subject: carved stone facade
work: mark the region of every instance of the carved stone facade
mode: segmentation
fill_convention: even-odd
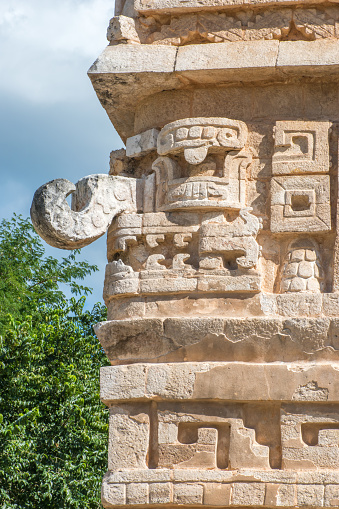
[[[67,180],[55,180],[41,187],[35,194],[31,212],[36,231],[51,245],[71,250],[88,244],[107,232],[107,263],[104,291],[109,320],[94,327],[112,366],[101,369],[101,398],[110,409],[108,471],[103,480],[102,501],[105,508],[128,506],[207,507],[339,507],[339,242],[338,197],[339,79],[339,1],[289,0],[148,0],[116,2],[116,15],[110,23],[108,33],[110,44],[89,71],[95,91],[127,148],[111,152],[109,175],[94,175],[81,179],[75,186]],[[72,192],[72,207],[65,199]]]

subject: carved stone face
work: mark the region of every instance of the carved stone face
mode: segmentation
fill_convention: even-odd
[[[339,507],[339,350],[338,131],[339,1],[305,0],[121,0],[108,29],[109,45],[88,72],[101,102],[127,147],[111,153],[110,176],[88,176],[74,187],[66,181],[54,181],[38,189],[33,205],[33,219],[40,234],[54,245],[71,248],[92,242],[108,228],[104,294],[109,320],[97,325],[96,332],[111,364],[101,372],[101,398],[110,408],[108,471],[103,481],[102,498],[104,507],[207,507],[314,508]],[[72,211],[65,202],[66,193],[73,192]]]

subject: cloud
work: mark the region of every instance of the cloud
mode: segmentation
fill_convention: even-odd
[[[2,191],[0,207],[0,217],[11,218],[13,211],[27,218],[34,191],[41,185],[54,178],[66,178],[74,182],[89,174],[107,172],[110,150],[121,147],[122,143],[101,106],[86,74],[88,69],[107,44],[106,29],[114,9],[114,0],[0,0],[0,112],[0,168]],[[88,302],[88,307],[102,298],[102,292],[106,255],[105,236],[82,250],[81,258],[99,266],[99,271],[84,281],[95,290]],[[67,252],[46,245],[46,253],[57,258],[67,255]]]
[[[2,49],[0,57],[0,93],[11,93],[37,103],[50,103],[64,101],[81,101],[89,94],[89,88],[84,79],[84,75],[91,64],[101,52],[107,43],[105,36],[108,23],[113,14],[114,6],[112,0],[2,0],[0,7],[0,44]]]

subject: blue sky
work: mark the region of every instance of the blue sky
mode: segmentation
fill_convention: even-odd
[[[27,217],[34,192],[40,185],[54,178],[66,178],[74,182],[89,174],[109,172],[109,151],[124,146],[100,104],[86,74],[88,69],[107,44],[106,33],[108,23],[114,12],[114,0],[0,0],[0,164],[1,186],[0,218],[10,218],[14,212]],[[98,265],[101,270],[86,281],[95,290],[88,302],[89,306],[102,299],[102,293],[106,253],[105,236],[82,250],[82,258]],[[46,246],[46,252],[56,257],[64,256],[67,252]]]

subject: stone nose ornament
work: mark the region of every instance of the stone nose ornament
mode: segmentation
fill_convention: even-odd
[[[114,217],[120,213],[137,211],[136,198],[137,179],[103,174],[98,174],[85,177],[78,181],[76,185],[65,179],[58,179],[50,181],[39,188],[34,195],[30,213],[33,224],[38,234],[51,246],[69,250],[83,247],[93,242],[106,232]],[[72,193],[72,202],[70,207],[66,199]]]

